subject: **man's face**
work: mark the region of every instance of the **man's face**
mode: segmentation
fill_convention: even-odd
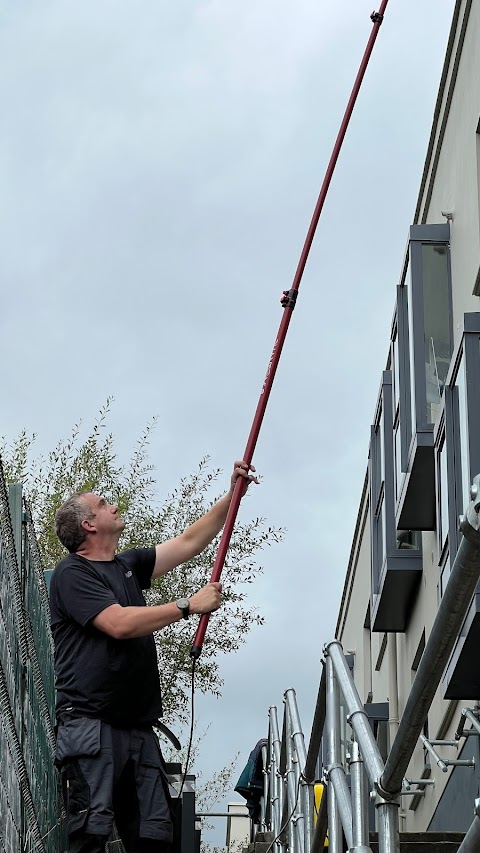
[[[86,494],[84,498],[90,508],[91,516],[88,520],[99,535],[111,535],[115,533],[120,534],[125,527],[125,523],[119,514],[117,506],[108,504],[106,500],[94,494]]]

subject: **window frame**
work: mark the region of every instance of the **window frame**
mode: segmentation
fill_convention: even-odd
[[[398,547],[395,513],[395,466],[393,424],[393,373],[390,369],[382,372],[382,379],[375,414],[375,421],[371,428],[370,456],[369,461],[370,502],[372,625],[372,631],[393,631],[404,630],[408,616],[401,605],[399,613],[387,625],[383,625],[388,609],[387,602],[394,589],[404,588],[406,600],[410,600],[412,590],[422,570],[423,563],[421,547],[408,549]],[[383,480],[381,462],[383,458]]]
[[[453,331],[450,241],[450,225],[446,224],[411,225],[400,284],[397,288],[397,350],[399,354],[399,413],[400,447],[402,477],[396,488],[396,506],[397,526],[402,529],[435,530],[436,497],[435,493],[434,424],[427,421],[427,389],[425,369],[425,320],[423,266],[422,252],[425,245],[445,245],[447,253],[448,299],[448,321],[451,357],[446,381],[441,394],[440,409],[453,358]]]

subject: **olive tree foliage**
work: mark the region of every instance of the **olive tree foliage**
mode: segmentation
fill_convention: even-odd
[[[7,481],[22,482],[31,508],[44,567],[52,568],[66,553],[54,533],[54,513],[66,498],[76,492],[96,492],[117,505],[126,523],[119,549],[151,546],[176,536],[211,507],[215,499],[211,496],[221,472],[212,467],[208,457],[203,458],[194,472],[182,479],[177,487],[161,501],[157,495],[154,467],[149,458],[149,443],[156,424],[155,418],[148,424],[139,438],[128,464],[118,462],[112,433],[106,428],[113,400],[108,399],[87,435],[83,437],[81,422],[74,426],[69,437],[60,441],[46,456],[35,456],[35,434],[24,430],[9,444],[5,438],[0,440],[0,450]],[[265,547],[282,540],[284,530],[267,525],[262,517],[236,523],[222,577],[225,605],[211,617],[202,654],[196,665],[195,688],[219,696],[222,685],[218,662],[219,653],[234,653],[244,641],[251,627],[264,621],[259,610],[246,601],[246,590],[263,568],[256,563],[258,552]],[[191,671],[190,649],[196,624],[194,619],[174,624],[156,634],[165,716],[168,722],[184,723],[188,719]],[[155,582],[147,594],[147,604],[162,603],[190,595],[208,582],[218,544],[216,539],[202,554]],[[248,495],[243,502],[242,517],[249,502]]]

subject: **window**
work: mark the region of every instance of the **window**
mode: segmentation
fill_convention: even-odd
[[[397,477],[395,472],[393,423],[394,401],[395,351],[392,356],[394,371],[384,370],[374,423],[371,429],[370,462],[370,517],[371,523],[372,631],[404,631],[408,620],[412,598],[422,570],[421,547],[421,538],[418,533],[409,529],[397,531],[395,521],[395,485]]]
[[[413,226],[410,230],[409,259],[408,271],[403,286],[407,288],[409,347],[411,374],[410,390],[412,435],[419,430],[431,428],[436,421],[453,348],[453,331],[451,327],[451,297],[449,251],[449,225],[432,226]]]
[[[435,528],[435,474],[433,444],[433,429],[438,420],[453,347],[449,242],[449,224],[436,225],[415,225],[411,227],[409,243],[401,283],[397,292],[398,366],[398,420],[395,425],[396,458],[401,460],[395,468],[400,476],[396,492],[398,526],[403,529],[430,530]]]
[[[372,661],[371,638],[371,626],[370,605],[369,603],[365,619],[363,633],[363,657],[362,657],[364,669],[364,694],[367,702],[371,701],[372,693]]]
[[[464,332],[455,359],[448,386],[445,390],[445,411],[448,489],[453,511],[449,513],[449,536],[453,536],[458,527],[458,516],[463,514],[470,498],[470,487],[473,479],[480,471],[480,444],[478,440],[478,426],[480,415],[480,313],[464,314]],[[458,533],[455,538],[454,557],[458,546]]]
[[[447,532],[442,526],[441,539],[448,539],[448,557],[440,564],[440,595],[444,592],[457,551],[460,537],[458,530],[458,516],[463,514],[470,498],[470,486],[474,476],[480,472],[480,443],[478,439],[478,426],[480,415],[480,313],[469,313],[464,315],[463,333],[448,376],[443,399],[444,436],[438,431],[436,437],[437,469],[439,496],[439,506],[446,500],[441,493],[447,488],[448,516],[444,513],[444,523],[448,524]],[[480,584],[476,590],[443,677],[445,699],[476,699],[480,694],[480,677],[478,673],[478,649],[480,641]],[[446,447],[446,466],[441,460]]]
[[[455,467],[461,456],[455,452],[455,430],[456,396],[453,389],[448,385],[444,389],[441,413],[435,434],[437,514],[437,546],[439,558],[439,571],[440,575],[438,591],[439,601],[443,596],[451,569],[451,556],[453,560],[459,544],[457,497],[459,490],[459,478],[456,474]]]
[[[476,147],[477,169],[477,188],[478,210],[479,222],[480,220],[480,119],[479,121],[476,133]],[[479,296],[480,294],[480,266],[479,268],[473,292],[474,295]]]

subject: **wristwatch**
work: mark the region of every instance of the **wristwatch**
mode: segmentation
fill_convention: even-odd
[[[190,614],[190,603],[188,599],[180,599],[175,602],[177,606],[182,613],[183,619],[188,619]]]

